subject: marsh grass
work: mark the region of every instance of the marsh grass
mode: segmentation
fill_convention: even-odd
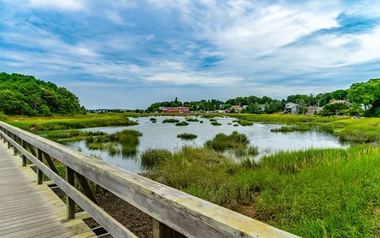
[[[285,133],[290,132],[296,132],[294,131],[303,132],[309,131],[312,129],[309,126],[305,125],[298,125],[294,126],[283,126],[279,128],[275,128],[270,130],[272,132],[281,132]]]
[[[253,121],[243,120],[239,120],[238,123],[242,126],[252,126],[253,125]]]
[[[253,156],[258,155],[259,153],[258,147],[256,146],[249,146],[247,149],[247,154]]]
[[[213,149],[219,151],[224,151],[227,149],[231,149],[231,148],[235,149],[240,148],[246,148],[249,142],[248,137],[244,134],[238,133],[237,131],[233,131],[231,135],[227,135],[223,133],[219,133],[212,139],[214,140],[209,140],[205,142],[205,146]]]
[[[172,153],[168,150],[164,149],[148,149],[141,154],[141,166],[145,169],[152,169],[156,167],[160,164],[164,162],[172,157]]]
[[[174,125],[179,126],[186,126],[190,124],[185,121],[181,121],[183,122],[178,122]]]
[[[305,237],[377,237],[380,214],[377,210],[380,197],[380,147],[362,145],[344,149],[311,149],[294,152],[281,152],[277,154],[264,157],[258,162],[244,158],[240,163],[234,163],[228,158],[210,148],[195,148],[185,147],[180,151],[173,153],[172,157],[159,164],[149,176],[158,181],[204,199],[232,209],[238,210],[242,204],[253,204],[255,218],[300,236]]]
[[[191,122],[198,122],[200,121],[196,118],[188,117],[187,116],[186,121]]]
[[[179,123],[179,120],[174,118],[167,118],[163,120],[163,123]]]
[[[62,116],[44,117],[31,117],[25,118],[13,117],[9,117],[7,123],[25,130],[29,130],[34,132],[37,131],[62,130],[96,127],[119,126],[126,126],[139,124],[137,122],[129,120],[128,117],[132,115],[128,114],[118,113],[96,114],[89,113],[85,115]]]
[[[198,137],[197,136],[196,134],[186,133],[181,133],[183,134],[178,134],[177,137],[185,140],[192,140]]]
[[[211,125],[216,126],[221,126],[222,124],[216,121],[213,121],[212,120]],[[211,121],[211,120],[210,119],[210,121]]]

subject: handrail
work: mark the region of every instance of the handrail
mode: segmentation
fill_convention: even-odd
[[[230,210],[198,198],[162,184],[158,183],[136,174],[106,163],[57,143],[4,123],[0,121],[0,137],[8,142],[8,147],[11,145],[22,154],[23,158],[29,160],[36,165],[40,181],[42,172],[61,188],[68,196],[68,217],[73,219],[73,201],[81,207],[110,233],[115,237],[136,237],[135,235],[96,205],[96,203],[79,191],[73,186],[73,174],[81,175],[106,189],[152,217],[154,221],[154,237],[164,237],[163,229],[172,229],[180,233],[170,237],[298,237],[294,235]],[[42,162],[42,154],[46,159],[51,156],[66,165],[66,181]],[[27,144],[31,145],[28,149]]]

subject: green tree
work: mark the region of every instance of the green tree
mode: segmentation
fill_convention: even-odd
[[[354,83],[348,91],[347,97],[350,99],[350,102],[357,106],[362,104],[366,107],[365,114],[367,116],[373,116],[380,117],[380,78],[375,78],[377,79],[372,79],[367,82],[363,83]]]

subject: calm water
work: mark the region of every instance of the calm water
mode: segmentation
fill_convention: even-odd
[[[218,122],[223,126],[215,126],[211,125],[209,120],[204,118],[197,118],[204,123],[192,122],[187,126],[176,126],[171,123],[162,124],[163,120],[171,117],[156,117],[158,122],[152,123],[149,117],[142,117],[140,118],[131,118],[139,123],[139,125],[126,127],[106,127],[85,129],[83,130],[101,131],[112,133],[125,129],[134,129],[142,132],[143,136],[140,139],[140,144],[138,148],[138,154],[133,158],[124,158],[121,156],[109,156],[107,152],[88,150],[84,142],[73,143],[68,146],[74,149],[81,149],[83,153],[87,154],[100,156],[104,161],[133,172],[140,172],[140,154],[150,148],[165,148],[173,151],[178,150],[184,145],[197,146],[202,146],[206,140],[210,140],[217,134],[222,132],[226,134],[230,134],[235,131],[246,134],[250,140],[250,144],[258,147],[260,154],[254,158],[259,159],[262,155],[283,150],[299,150],[309,148],[335,148],[348,147],[348,145],[340,143],[336,136],[323,132],[316,131],[284,133],[274,133],[269,131],[273,128],[278,128],[284,125],[279,124],[272,124],[256,123],[252,126],[240,126],[236,127],[227,124],[232,122],[235,118],[217,118]],[[198,135],[197,139],[190,141],[185,141],[176,137],[181,133],[190,133]],[[185,117],[174,117],[182,122]]]

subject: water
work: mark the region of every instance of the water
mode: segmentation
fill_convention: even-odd
[[[132,158],[124,158],[120,155],[116,156],[109,156],[107,152],[101,151],[88,150],[84,142],[78,142],[67,145],[75,150],[80,148],[83,153],[94,156],[100,156],[103,161],[133,172],[140,172],[140,154],[150,148],[155,148],[168,149],[172,151],[178,150],[185,145],[202,147],[204,142],[213,138],[216,134],[221,133],[230,134],[234,131],[246,134],[250,141],[250,145],[257,146],[259,150],[259,155],[254,158],[258,160],[261,156],[283,150],[300,150],[310,148],[345,148],[349,145],[340,143],[337,137],[331,134],[321,131],[317,131],[282,133],[276,133],[270,132],[271,129],[283,126],[282,124],[276,124],[256,123],[252,126],[241,126],[235,127],[229,124],[236,118],[217,118],[218,122],[223,126],[212,126],[207,118],[197,118],[204,123],[194,122],[189,122],[189,126],[177,126],[173,123],[162,123],[163,120],[171,117],[156,117],[157,123],[152,123],[149,117],[141,117],[139,118],[131,118],[139,123],[139,125],[124,127],[105,127],[84,129],[82,130],[100,131],[112,133],[125,129],[134,129],[142,132],[143,136],[141,137],[137,155]],[[189,141],[178,139],[177,135],[183,133],[192,133],[198,136],[195,140]],[[174,117],[182,122],[185,117]]]

